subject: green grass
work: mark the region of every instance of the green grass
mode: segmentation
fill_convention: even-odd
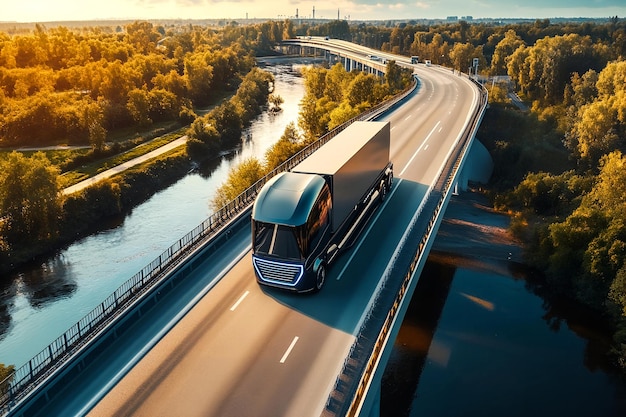
[[[73,159],[77,156],[87,154],[90,150],[90,148],[74,148],[70,149],[48,150],[36,151],[38,150],[30,150],[24,151],[17,149],[4,149],[0,150],[0,161],[5,160],[8,154],[9,154],[15,150],[23,154],[28,157],[32,156],[35,152],[43,152],[53,165],[60,165],[64,163],[69,160]]]
[[[63,187],[67,187],[89,178],[109,169],[138,157],[146,154],[179,138],[184,135],[186,128],[181,128],[175,131],[159,137],[139,145],[125,152],[81,166],[80,168],[62,174],[62,179]]]
[[[148,153],[175,140],[184,135],[185,129],[180,129],[176,131],[156,138],[145,143],[139,145],[127,151],[100,161],[99,161],[93,165],[100,165],[96,169],[95,173],[98,173]]]

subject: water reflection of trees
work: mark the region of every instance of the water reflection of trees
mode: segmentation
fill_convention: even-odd
[[[66,263],[62,255],[58,255],[48,260],[37,267],[30,268],[20,274],[21,292],[23,292],[31,305],[35,308],[41,308],[48,304],[60,299],[71,296],[77,290],[77,284],[71,269],[71,264]]]
[[[583,365],[591,372],[601,371],[611,379],[617,379],[618,375],[609,355],[611,347],[611,332],[607,321],[597,312],[561,295],[550,292],[541,273],[520,263],[512,262],[482,262],[478,259],[473,260],[460,256],[432,251],[423,271],[397,337],[382,380],[381,391],[381,415],[405,416],[409,415],[414,397],[420,382],[421,374],[431,348],[431,343],[439,322],[453,279],[457,267],[482,270],[486,273],[510,277],[517,281],[523,281],[528,293],[540,298],[544,313],[541,317],[551,331],[556,332],[567,329],[573,332],[584,341]],[[616,385],[620,391],[621,383]]]
[[[4,338],[10,327],[11,323],[10,308],[13,304],[14,298],[17,292],[17,287],[14,281],[10,280],[9,282],[2,282],[0,289],[1,293],[0,298],[0,340]]]
[[[617,371],[610,356],[612,341],[610,325],[606,317],[602,317],[601,313],[563,295],[550,290],[546,283],[545,277],[541,272],[521,264],[511,263],[511,274],[517,279],[522,278],[525,282],[525,288],[531,293],[541,298],[543,308],[545,312],[542,317],[551,331],[559,332],[564,324],[571,331],[586,342],[583,361],[585,367],[591,371],[601,370],[610,373]]]
[[[414,394],[417,390],[422,370],[426,361],[432,340],[444,307],[456,269],[455,265],[439,262],[433,262],[429,260],[426,264],[418,282],[401,327],[394,343],[394,347],[382,378],[381,393],[381,415],[398,416],[409,415]]]
[[[78,289],[70,264],[66,263],[62,255],[57,255],[43,263],[32,264],[3,282],[0,288],[1,293],[0,300],[0,339],[4,338],[10,329],[12,322],[11,311],[18,296],[24,296],[33,308],[41,308],[57,300],[71,296]]]

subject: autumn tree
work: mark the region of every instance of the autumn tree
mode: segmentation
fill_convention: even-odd
[[[273,111],[279,111],[281,110],[281,106],[284,102],[284,100],[280,95],[276,94],[270,94],[268,97],[268,101],[272,106]]]
[[[209,52],[199,53],[187,56],[184,63],[185,69],[185,74],[187,81],[187,89],[190,93],[192,99],[199,105],[205,105],[209,100],[212,89],[213,77],[213,67],[208,64],[208,60],[210,56]]]
[[[227,179],[217,190],[215,196],[210,205],[216,211],[223,207],[265,175],[265,171],[261,162],[257,159],[252,157],[247,159],[235,167],[230,169]]]
[[[290,158],[296,153],[303,148],[305,143],[303,138],[297,129],[296,125],[291,121],[286,127],[280,139],[271,146],[266,152],[264,158],[264,163],[265,171],[268,172],[272,170]]]
[[[157,30],[152,23],[144,21],[136,21],[125,26],[126,36],[126,42],[131,45],[139,53],[145,54],[153,51],[156,49],[157,41],[161,38],[161,34]]]
[[[449,55],[452,67],[462,72],[467,70],[472,67],[474,58],[477,58],[479,63],[479,68],[485,68],[486,64],[486,61],[483,55],[482,46],[475,47],[468,43],[455,43]]]
[[[4,395],[8,392],[10,383],[15,369],[14,365],[5,365],[4,363],[0,363],[0,394]]]
[[[375,87],[379,82],[375,75],[360,73],[355,76],[347,87],[346,98],[349,104],[353,107],[362,103],[369,103],[370,106],[374,104],[375,98],[373,95]]]
[[[491,61],[491,65],[489,71],[490,75],[503,75],[507,74],[507,63],[510,57],[519,47],[523,47],[525,45],[523,40],[517,34],[514,29],[509,29],[505,34],[504,38],[496,45]]]
[[[626,151],[626,97],[626,85],[624,81],[626,74],[626,61],[609,63],[599,74],[594,88],[591,84],[596,78],[593,73],[587,74],[585,80],[573,86],[575,92],[572,96],[574,106],[580,104],[575,113],[571,129],[568,133],[568,144],[586,163],[593,167],[602,156],[616,149]],[[595,91],[597,91],[597,98],[593,99]]]
[[[126,106],[131,115],[140,127],[145,127],[153,123],[150,117],[150,100],[148,90],[136,88],[128,92],[128,100]]]
[[[401,67],[397,64],[395,60],[389,60],[386,65],[385,82],[388,88],[390,94],[394,94],[402,90],[408,83],[404,73]]]
[[[313,77],[311,80],[307,79],[312,88],[314,88],[316,98],[325,97],[334,102],[341,102],[344,97],[344,91],[352,77],[345,69],[341,63],[337,63],[327,70],[320,70],[319,74],[320,78]],[[319,85],[314,87],[312,83],[319,83]],[[323,81],[321,78],[323,76]]]
[[[85,107],[84,122],[87,127],[89,135],[89,142],[94,152],[100,152],[104,149],[107,132],[103,126],[104,118],[104,113],[101,107],[97,103],[93,103]]]
[[[610,49],[603,45],[594,44],[589,36],[582,36],[574,34],[560,36],[548,37],[538,40],[535,45],[525,48],[519,46],[511,56],[508,63],[508,73],[517,84],[522,93],[532,100],[537,100],[548,105],[562,102],[566,85],[574,72],[582,74],[591,69],[598,71],[603,68],[610,56]]]
[[[14,151],[2,162],[0,172],[0,208],[6,222],[7,243],[20,243],[35,239],[47,240],[56,235],[60,203],[58,177],[58,169],[51,164],[42,152],[35,153],[32,157],[28,158],[22,154]]]

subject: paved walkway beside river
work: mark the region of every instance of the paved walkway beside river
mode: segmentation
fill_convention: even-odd
[[[185,144],[187,140],[187,136],[185,135],[173,141],[150,152],[114,167],[100,173],[94,176],[64,189],[63,194],[68,195],[77,192],[102,180],[118,174],[123,171],[146,161]]]

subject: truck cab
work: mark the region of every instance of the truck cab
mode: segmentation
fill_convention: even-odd
[[[257,197],[252,215],[253,265],[258,279],[266,285],[302,291],[320,287],[324,284],[316,282],[316,273],[309,273],[311,265],[319,255],[322,249],[320,243],[325,235],[330,233],[332,201],[329,187],[323,177],[315,174],[287,172],[279,174],[268,182]]]

